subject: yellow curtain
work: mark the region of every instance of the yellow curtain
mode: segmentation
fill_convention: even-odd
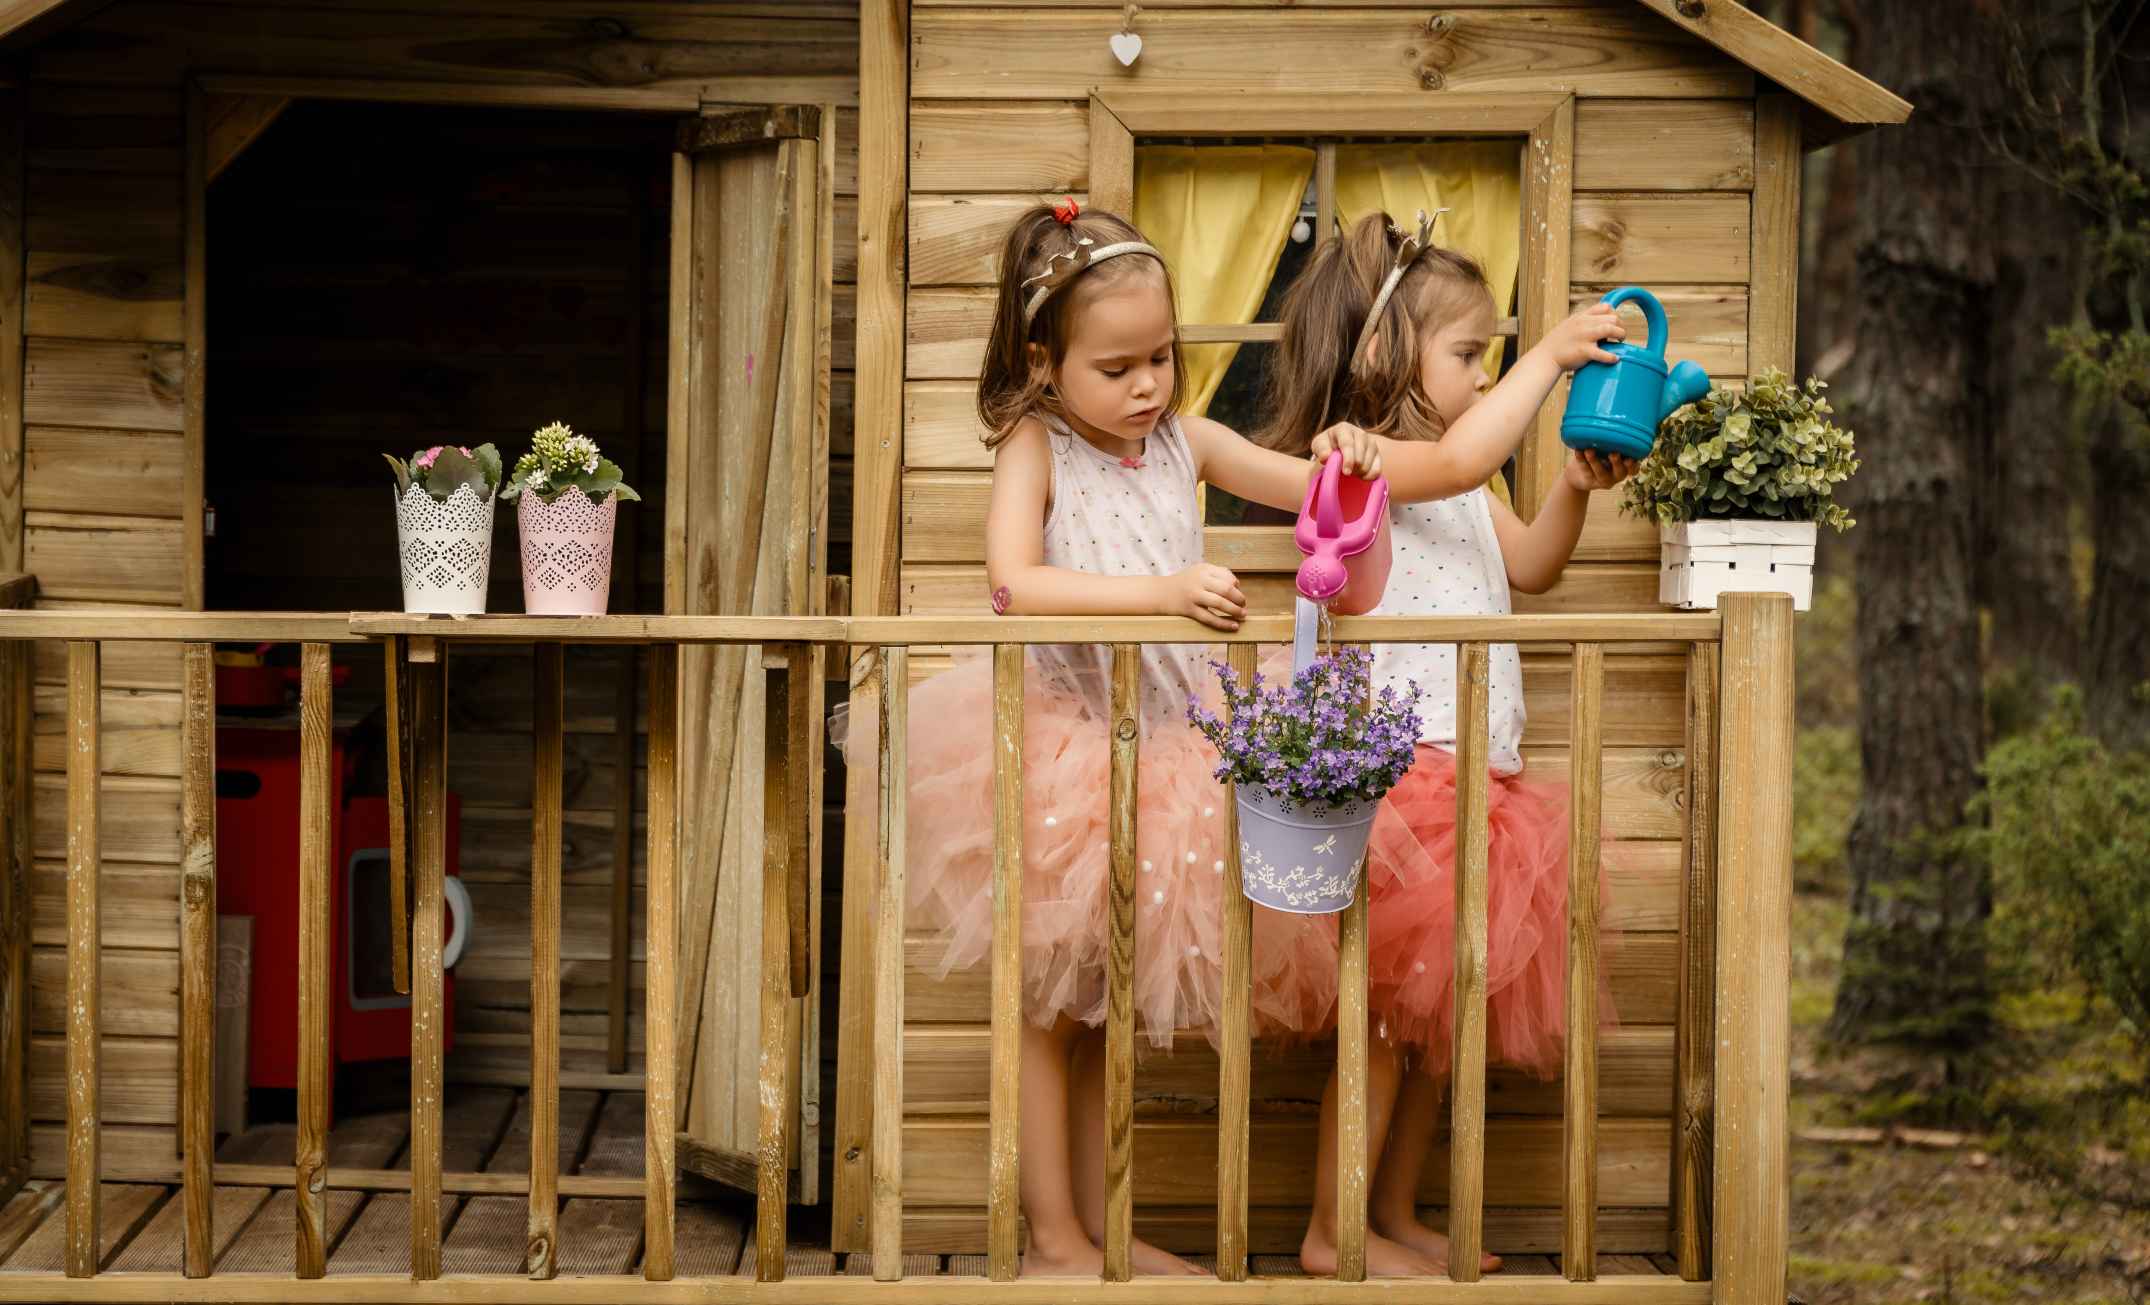
[[[1512,140],[1343,146],[1337,151],[1337,207],[1346,228],[1371,212],[1383,212],[1406,227],[1419,211],[1449,207],[1434,230],[1436,243],[1468,253],[1483,265],[1501,316],[1513,316],[1521,234],[1521,146]],[[1485,365],[1489,377],[1497,376],[1506,341],[1496,339],[1489,348]],[[1496,475],[1488,486],[1505,502],[1510,500],[1504,480]]]
[[[1251,322],[1260,308],[1288,235],[1299,213],[1314,164],[1314,151],[1301,147],[1268,145],[1208,147],[1159,146],[1136,149],[1134,223],[1166,257],[1178,295],[1178,319],[1182,324],[1239,325]],[[1180,410],[1193,415],[1204,414],[1238,348],[1235,343],[1186,347],[1187,389]]]

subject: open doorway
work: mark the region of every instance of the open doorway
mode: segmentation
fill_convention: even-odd
[[[392,610],[402,606],[391,474],[380,455],[492,441],[511,465],[539,426],[560,420],[595,438],[644,499],[621,512],[609,604],[616,613],[662,610],[671,202],[676,116],[300,101],[289,106],[208,186],[205,489],[214,527],[205,545],[205,604],[223,610]],[[530,1000],[531,656],[519,646],[456,657],[449,754],[451,911],[464,942],[448,979],[447,1168],[514,1171],[526,1163]],[[562,963],[562,1063],[577,1087],[562,1099],[563,1174],[632,1176],[641,1156],[640,832],[638,665],[632,650],[568,650]],[[395,992],[386,969],[387,919],[383,666],[374,646],[335,646],[331,1024],[335,1127],[362,1167],[407,1165],[409,998]],[[295,1067],[289,1030],[298,930],[283,843],[297,840],[295,803],[296,711],[273,663],[297,650],[272,649],[258,699],[235,693],[219,673],[219,915],[250,922],[244,1110],[227,1148],[288,1135]],[[407,1248],[397,1201],[372,1201],[337,1216],[350,1230],[339,1266],[392,1270]],[[494,521],[488,611],[523,608],[515,505],[501,504]],[[450,1258],[490,1252],[477,1224],[451,1232]]]
[[[294,103],[208,188],[208,386],[205,487],[216,525],[206,547],[206,604],[213,610],[388,610],[401,606],[390,474],[380,454],[493,441],[511,463],[538,426],[561,420],[594,437],[645,498],[620,524],[626,575],[614,574],[613,611],[656,611],[661,603],[667,284],[673,116],[305,101]],[[521,609],[512,513],[497,513],[488,610]]]

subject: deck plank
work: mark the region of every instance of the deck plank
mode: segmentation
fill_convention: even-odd
[[[0,1264],[4,1264],[19,1246],[59,1207],[64,1197],[63,1184],[41,1180],[32,1180],[0,1207]]]
[[[407,1114],[383,1112],[344,1118],[332,1128],[329,1141],[327,1239],[333,1265],[334,1253],[366,1203],[366,1194],[334,1187],[336,1168],[378,1168],[387,1166],[403,1149],[408,1136]],[[265,1272],[289,1276],[295,1271],[296,1205],[291,1189],[279,1189],[266,1201],[247,1228],[231,1244],[218,1263],[217,1272]],[[254,1128],[228,1142],[219,1152],[220,1162],[277,1163],[296,1159],[296,1126],[277,1124]]]
[[[117,1251],[144,1225],[173,1189],[153,1184],[103,1183],[99,1192],[99,1266],[108,1265]],[[62,1272],[65,1266],[66,1218],[52,1217],[43,1219],[8,1260],[0,1272]]]
[[[675,1271],[681,1277],[730,1276],[736,1272],[746,1235],[746,1217],[737,1210],[717,1203],[695,1201],[678,1205],[675,1232]]]
[[[622,1274],[634,1271],[641,1257],[643,1237],[643,1201],[579,1198],[570,1200],[562,1207],[559,1223],[559,1271],[561,1275]]]
[[[643,1173],[644,1157],[643,1121],[644,1117],[644,1097],[640,1092],[609,1092],[600,1108],[595,1131],[578,1172],[587,1175],[636,1177]]]
[[[902,1275],[906,1278],[941,1276],[941,1258],[937,1255],[926,1253],[906,1253],[901,1257]],[[852,1253],[844,1257],[841,1274],[845,1276],[871,1276],[873,1267],[871,1253]],[[796,1249],[791,1253],[795,1258],[800,1252]]]
[[[177,1199],[166,1202],[145,1226],[110,1263],[113,1272],[157,1272],[175,1274],[182,1272],[186,1201]],[[211,1264],[222,1255],[271,1196],[271,1189],[258,1187],[217,1186],[213,1195]]]
[[[360,1274],[407,1274],[410,1269],[410,1202],[408,1192],[376,1192],[365,1200],[339,1241],[332,1234],[329,1273],[333,1276]],[[450,1092],[444,1110],[442,1157],[444,1171],[465,1172],[482,1167],[508,1127],[510,1114],[518,1105],[515,1090],[501,1087],[459,1087]],[[456,1198],[444,1197],[444,1218],[452,1232],[456,1220]],[[407,1134],[408,1115],[394,1116]],[[329,1180],[334,1182],[333,1160]]]
[[[833,1252],[826,1248],[803,1244],[793,1244],[787,1248],[785,1262],[786,1278],[826,1276],[836,1276],[837,1268]],[[751,1234],[741,1255],[739,1275],[752,1277],[758,1268],[758,1249]]]

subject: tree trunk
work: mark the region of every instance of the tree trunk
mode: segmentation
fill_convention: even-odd
[[[2150,522],[2145,521],[2145,503],[2150,501],[2150,452],[2137,414],[2109,413],[2094,432],[2091,465],[2094,489],[2091,524],[2095,545],[2091,601],[2085,645],[2086,705],[2093,730],[2112,747],[2150,746],[2150,624]]]
[[[2093,729],[2112,746],[2150,745],[2150,600],[2150,525],[2143,510],[2150,492],[2150,392],[2123,395],[2091,430],[2092,528],[2095,552],[2084,662],[2086,701]],[[2111,66],[2114,74],[2100,96],[2105,110],[2105,150],[2126,162],[2138,177],[2150,172],[2150,23],[2135,21]],[[2139,271],[2132,285],[2113,276],[2091,296],[2089,306],[2094,325],[2113,332],[2143,332],[2148,278]]]
[[[1990,350],[1996,369],[1995,417],[1979,505],[1979,599],[1991,615],[1989,652],[1993,670],[2013,674],[2023,690],[2040,689],[2075,674],[2082,620],[2072,563],[2072,511],[2082,466],[2068,389],[2054,376],[2059,354],[2049,345],[2048,331],[2071,320],[2079,242],[2070,236],[2080,218],[2071,203],[2047,181],[2018,166],[1999,170],[1994,204],[1997,260]],[[2017,693],[2013,710],[2036,712],[2044,694]],[[1997,714],[1995,727],[2005,732],[2026,721]]]
[[[1865,71],[1918,106],[1908,126],[1878,131],[1861,142],[1857,220],[1856,348],[1839,389],[1860,440],[1864,467],[1853,483],[1860,542],[1857,646],[1864,790],[1848,844],[1854,888],[1832,1033],[1846,1039],[1955,1049],[1983,1040],[1991,1004],[1982,932],[1991,908],[1991,877],[1976,861],[1953,853],[1942,837],[1960,825],[1982,754],[1980,646],[1972,583],[1976,476],[1970,461],[1992,416],[1986,329],[1995,272],[1989,224],[1962,218],[1991,211],[1992,169],[1966,165],[1984,149],[1976,124],[1996,91],[1996,49],[1989,19],[1957,0],[1900,0],[1864,34]]]

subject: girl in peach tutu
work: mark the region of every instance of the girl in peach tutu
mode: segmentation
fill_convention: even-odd
[[[1281,355],[1270,382],[1268,444],[1297,452],[1332,415],[1376,432],[1391,495],[1392,570],[1378,614],[1507,614],[1512,590],[1541,593],[1555,583],[1577,544],[1589,496],[1633,472],[1631,461],[1574,455],[1533,521],[1527,524],[1483,487],[1491,468],[1461,457],[1464,440],[1514,449],[1562,374],[1590,360],[1612,361],[1601,342],[1624,335],[1612,309],[1598,305],[1575,314],[1524,355],[1490,393],[1484,362],[1495,331],[1495,302],[1480,266],[1459,252],[1435,247],[1424,214],[1415,237],[1374,214],[1318,250],[1284,301]],[[1369,852],[1371,1046],[1369,1120],[1377,1166],[1369,1192],[1368,1266],[1377,1273],[1429,1274],[1446,1268],[1447,1240],[1416,1218],[1416,1194],[1451,1063],[1457,670],[1453,645],[1376,645],[1375,684],[1421,686],[1418,760],[1378,809]],[[1523,690],[1519,653],[1512,643],[1490,650],[1488,1061],[1549,1077],[1560,1068],[1564,1039],[1568,811],[1565,791],[1522,779]],[[1336,1086],[1333,1077],[1323,1107],[1316,1201],[1301,1257],[1309,1272],[1335,1271]],[[1335,436],[1326,430],[1309,442],[1319,458]],[[1601,979],[1600,1011],[1609,1024],[1613,1011]]]
[[[1125,220],[1068,203],[1021,216],[1002,249],[1002,279],[977,406],[994,461],[986,544],[991,606],[1001,614],[1185,616],[1222,631],[1239,627],[1246,599],[1231,571],[1203,561],[1198,481],[1210,481],[1244,498],[1296,509],[1315,465],[1255,446],[1214,421],[1174,415],[1183,375],[1170,280],[1161,255]],[[1024,1272],[1096,1275],[1102,1266],[1105,1134],[1102,1037],[1106,1006],[1110,651],[1101,645],[1034,646],[1026,662],[1020,1198],[1030,1229]],[[1212,683],[1201,646],[1147,646],[1141,656],[1135,1006],[1139,1026],[1154,1047],[1168,1047],[1176,1030],[1215,1032],[1220,1006],[1225,792],[1212,777],[1217,756],[1185,721],[1186,705]],[[992,934],[992,686],[989,659],[975,657],[915,688],[910,699],[907,884],[911,923],[936,931],[935,967],[942,973],[986,962]],[[1252,1008],[1258,1030],[1308,1032],[1334,1017],[1334,939],[1302,918],[1258,911]],[[1138,1241],[1133,1260],[1140,1273],[1194,1273],[1184,1261]],[[1339,434],[1350,467],[1372,472],[1372,439],[1353,429]]]

